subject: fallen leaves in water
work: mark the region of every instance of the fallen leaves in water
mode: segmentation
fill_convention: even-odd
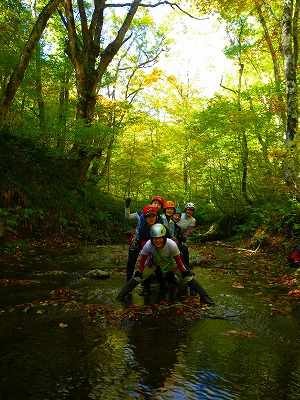
[[[223,335],[230,336],[240,337],[247,338],[251,337],[252,338],[256,338],[260,337],[260,335],[256,333],[247,331],[240,331],[230,330],[232,331],[227,331],[222,333]]]
[[[287,293],[291,296],[298,297],[300,297],[300,291],[299,289],[295,289],[290,291]]]
[[[118,307],[111,305],[102,305],[96,304],[78,303],[75,298],[76,292],[60,288],[50,293],[51,298],[40,301],[36,300],[35,302],[10,306],[0,309],[0,314],[20,312],[27,314],[42,314],[54,310],[59,307],[59,312],[63,311],[67,317],[69,312],[76,313],[87,322],[97,323],[101,325],[110,326],[121,324],[127,321],[136,321],[144,318],[151,317],[155,318],[162,313],[176,314],[180,314],[187,320],[192,320],[207,317],[214,317],[210,307],[202,306],[197,299],[192,297],[181,300],[183,302],[170,303],[163,301],[154,304],[146,305],[140,305],[132,304],[125,306]],[[62,328],[68,327],[63,322],[58,325]]]
[[[141,305],[131,304],[118,309],[107,305],[103,306],[89,304],[81,305],[81,309],[86,311],[93,322],[98,322],[108,324],[117,324],[127,320],[137,320],[151,316],[152,317],[156,317],[162,313],[171,313],[182,314],[186,319],[191,320],[200,318],[209,315],[209,311],[204,307],[202,307],[197,299],[190,298],[183,302],[179,302],[171,304],[164,301],[158,303],[147,305]]]
[[[40,284],[40,281],[36,280],[18,280],[10,279],[2,278],[4,279],[0,279],[0,283],[6,285],[27,285],[36,284]]]

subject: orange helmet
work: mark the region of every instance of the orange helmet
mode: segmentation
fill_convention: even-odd
[[[174,208],[175,210],[176,206],[174,203],[175,202],[170,201],[166,201],[163,206],[163,209],[170,208]]]
[[[143,211],[143,215],[146,217],[150,215],[151,214],[157,214],[158,211],[157,208],[151,205],[148,205],[144,207]]]

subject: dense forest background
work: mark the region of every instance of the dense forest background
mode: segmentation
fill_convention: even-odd
[[[124,199],[132,197],[132,212],[141,209],[156,195],[172,200],[183,210],[185,202],[192,201],[196,204],[196,218],[203,234],[198,240],[248,236],[261,243],[277,233],[283,239],[297,236],[300,232],[299,185],[298,92],[299,67],[298,62],[299,0],[210,1],[194,0],[176,3],[134,0],[127,2],[108,3],[104,0],[85,1],[79,0],[24,1],[8,0],[0,3],[0,128],[0,232],[4,245],[26,237],[66,235],[82,240],[93,240],[100,243],[122,240],[133,225],[124,219]],[[177,45],[176,27],[183,23],[188,36],[190,21],[201,21],[214,15],[215,30],[224,29],[227,42],[223,51],[233,68],[224,72],[218,90],[208,97],[198,84],[197,78],[185,79],[160,67],[159,60]],[[164,10],[164,18],[158,18],[160,8]]]

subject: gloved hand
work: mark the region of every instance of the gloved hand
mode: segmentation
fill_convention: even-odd
[[[183,244],[185,242],[186,242],[187,239],[184,237],[182,239]]]
[[[125,207],[128,208],[130,207],[131,199],[132,198],[127,198],[125,201]]]
[[[183,278],[192,276],[192,274],[189,270],[185,270],[183,271],[182,272],[182,276]]]
[[[142,279],[142,272],[140,272],[139,270],[135,272],[133,276],[134,278],[138,278]]]

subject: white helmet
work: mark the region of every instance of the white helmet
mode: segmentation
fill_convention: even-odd
[[[185,209],[193,209],[194,211],[195,207],[194,203],[190,202],[185,205]]]
[[[157,223],[153,225],[150,230],[150,237],[153,238],[158,238],[166,236],[166,229],[163,224]]]

